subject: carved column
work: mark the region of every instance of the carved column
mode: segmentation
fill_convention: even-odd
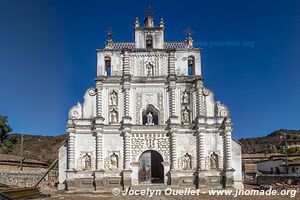
[[[103,85],[102,81],[97,81],[96,84],[96,113],[97,117],[102,117],[102,95]]]
[[[175,132],[176,131],[172,131],[170,134],[170,153],[171,169],[177,169],[178,162],[177,157],[177,147],[176,149],[177,143],[177,136]]]
[[[124,166],[123,168],[127,170],[130,169],[131,155],[130,151],[131,149],[131,145],[130,138],[131,140],[130,132],[126,130],[126,131],[123,132],[123,136],[124,150]]]
[[[123,149],[124,159],[122,175],[123,177],[123,184],[124,188],[127,188],[131,187],[131,180],[132,172],[130,168],[131,158],[131,134],[130,136],[131,128],[130,106],[130,80],[131,80],[129,60],[129,55],[127,50],[123,50],[123,74],[122,78],[124,97],[124,114],[122,122],[123,134]]]
[[[123,86],[124,92],[124,116],[129,117],[130,115],[130,99],[129,92],[130,88],[129,83],[124,83],[124,88]]]
[[[96,131],[96,170],[99,170],[103,168],[103,157],[102,153],[103,141],[103,129],[101,128],[97,128]]]
[[[168,61],[168,69],[169,71],[168,70],[169,75],[174,75],[175,73],[175,51],[171,51],[169,52]]]
[[[170,84],[169,87],[169,104],[170,116],[174,116],[176,115],[175,106],[175,93],[176,83],[173,81],[168,84]]]
[[[204,151],[204,131],[202,130],[198,130],[197,133],[197,168],[200,170],[205,170],[205,166]]]
[[[225,158],[224,167],[225,170],[232,170],[232,144],[231,140],[232,142],[231,131],[232,129],[228,127],[226,127],[224,131],[223,141],[224,143],[224,154]]]
[[[129,63],[130,63],[128,51],[126,50],[124,50],[123,53],[123,75],[130,75],[130,68]]]
[[[68,151],[67,157],[68,155],[68,170],[74,170],[75,168],[75,132],[74,134],[75,130],[73,128],[69,128],[68,130],[69,134],[68,145],[68,149],[67,153]]]
[[[129,124],[131,123],[130,110],[130,78],[131,80],[129,61],[129,55],[127,50],[124,50],[123,53],[123,75],[122,79],[123,85],[124,99],[124,109],[123,124]]]
[[[233,169],[232,164],[232,141],[231,132],[232,130],[230,120],[229,123],[225,124],[223,135],[223,139],[224,163],[224,167],[223,165],[224,171],[223,170],[224,176],[224,184],[226,188],[230,188],[234,186],[234,178],[233,174],[235,170]]]
[[[202,92],[203,84],[201,80],[200,79],[196,81],[195,89],[196,95],[196,113],[197,117],[205,116],[205,110],[204,101],[204,97]]]

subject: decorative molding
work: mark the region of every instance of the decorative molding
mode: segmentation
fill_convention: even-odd
[[[131,138],[131,142],[132,146],[131,147],[132,161],[134,162],[138,162],[139,157],[144,151],[149,150],[155,150],[159,152],[163,156],[164,160],[164,162],[168,162],[169,160],[169,138],[164,135],[166,134],[162,134],[156,133],[158,134],[146,133],[143,133],[139,134],[133,134]]]

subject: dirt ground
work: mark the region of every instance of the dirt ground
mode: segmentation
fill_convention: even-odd
[[[149,197],[149,195],[121,195],[123,194],[113,195],[112,193],[98,194],[73,194],[62,192],[58,192],[55,190],[45,190],[41,192],[46,195],[38,199],[55,200],[97,200],[95,199],[104,200],[142,200],[146,199],[163,200],[203,200],[201,199],[208,200],[235,200],[233,199],[242,200],[300,200],[300,191],[297,191],[296,197],[284,196],[280,195],[274,196],[255,196],[251,195],[247,196],[239,196],[235,197],[231,195],[226,196],[226,195],[219,196],[206,194],[201,194],[193,196],[191,195],[172,196],[170,195],[154,195],[153,197]],[[245,189],[256,189],[256,187],[249,185],[245,185]]]

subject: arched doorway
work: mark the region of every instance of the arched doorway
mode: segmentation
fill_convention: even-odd
[[[164,183],[164,166],[162,165],[163,159],[160,153],[156,151],[152,150],[148,150],[144,152],[140,155],[139,162],[139,183],[143,184],[158,183]]]

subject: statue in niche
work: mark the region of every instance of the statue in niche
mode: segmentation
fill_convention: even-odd
[[[214,152],[213,152],[210,157],[210,165],[211,169],[217,169],[218,167],[218,155]]]
[[[111,123],[117,123],[117,113],[115,109],[112,109],[111,114]]]
[[[115,91],[113,91],[110,95],[110,105],[115,106],[117,105],[117,95]]]
[[[184,123],[189,122],[189,112],[186,107],[182,112],[182,120]]]
[[[118,167],[118,157],[114,152],[110,157],[110,168],[113,169],[117,169]]]
[[[185,103],[189,103],[189,96],[187,92],[185,90],[182,97],[182,102]]]
[[[154,75],[153,72],[153,65],[150,63],[148,63],[146,67],[147,69],[147,76],[153,76]]]
[[[191,156],[187,153],[186,153],[183,158],[183,169],[186,170],[191,169]]]
[[[147,116],[146,114],[147,118],[147,125],[153,125],[153,114],[152,116],[151,112],[148,112]]]
[[[91,158],[88,154],[87,152],[83,158],[84,158],[84,170],[86,171],[91,170]]]

